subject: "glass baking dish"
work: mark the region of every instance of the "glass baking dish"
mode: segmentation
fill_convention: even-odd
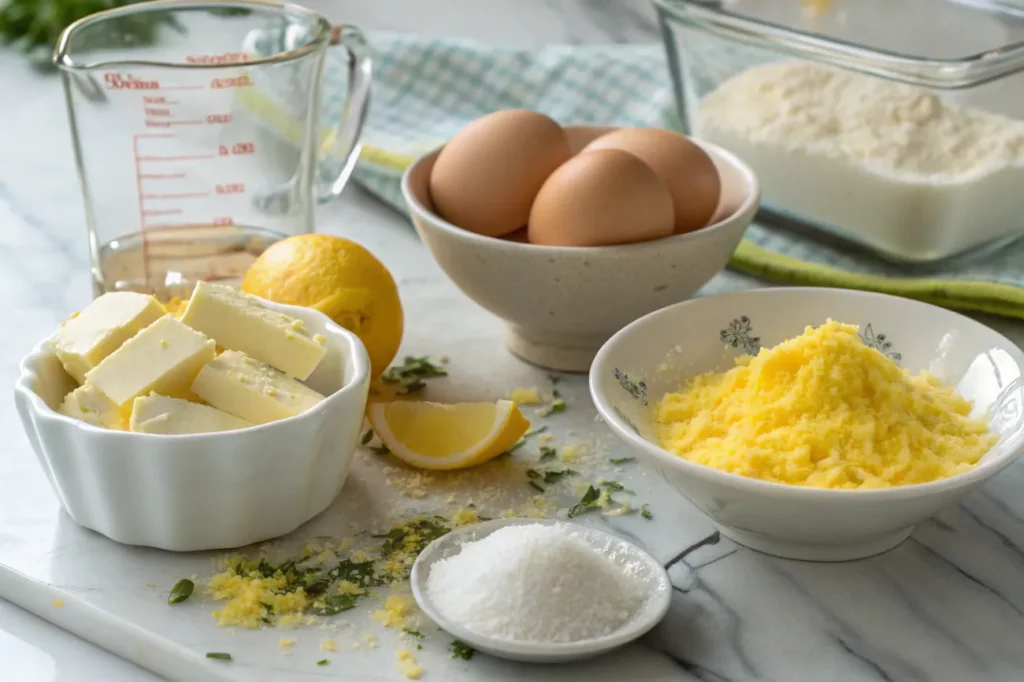
[[[1024,0],[997,2],[982,0],[655,0],[683,131],[735,151],[757,171],[762,186],[762,222],[864,248],[889,261],[923,264],[988,253],[1024,236]]]

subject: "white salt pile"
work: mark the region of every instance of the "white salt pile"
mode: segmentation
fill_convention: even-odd
[[[591,547],[582,536],[568,525],[527,524],[504,527],[480,540],[466,544],[458,554],[436,562],[431,568],[426,585],[428,596],[444,617],[482,635],[505,640],[540,642],[573,642],[607,635],[627,623],[644,602],[645,594],[642,584],[611,560]]]

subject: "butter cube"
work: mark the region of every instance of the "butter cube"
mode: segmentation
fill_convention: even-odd
[[[309,376],[326,352],[322,337],[315,340],[309,334],[302,321],[266,308],[253,297],[226,285],[199,282],[181,318],[184,323],[214,339],[221,348],[240,351],[300,380]]]
[[[194,393],[212,406],[255,424],[262,424],[298,415],[324,400],[324,396],[270,366],[239,351],[228,350],[223,352],[213,361],[201,369],[191,387]]]
[[[130,423],[130,431],[141,433],[176,435],[217,432],[248,428],[252,424],[213,407],[175,398],[154,394],[138,397],[134,400]]]
[[[86,380],[100,390],[116,405],[123,409],[137,397],[151,393],[184,398],[190,397],[189,387],[202,366],[215,358],[215,342],[169,315],[165,315],[135,335],[86,374]]]
[[[123,412],[97,388],[91,384],[84,384],[67,395],[57,410],[67,416],[78,419],[95,426],[116,430],[128,430],[128,424]]]
[[[67,372],[80,383],[84,383],[86,374],[137,332],[163,316],[165,312],[155,298],[149,295],[131,292],[110,292],[96,299],[76,316],[65,323],[58,331],[54,339],[54,350]]]

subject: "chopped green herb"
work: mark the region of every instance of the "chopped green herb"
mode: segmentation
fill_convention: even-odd
[[[417,638],[422,639],[426,637],[423,634],[417,630],[408,628],[403,628],[403,632],[408,635]]]
[[[319,666],[325,666],[329,664],[329,659],[322,659],[315,663]]]
[[[557,385],[560,381],[562,377],[558,375],[552,374],[548,374],[547,377],[552,385]]]
[[[650,512],[648,504],[643,504],[641,508],[640,513],[643,518],[647,520],[652,520],[654,515]]]
[[[230,653],[214,652],[206,652],[206,658],[211,659],[228,661],[232,661],[232,656]]]
[[[468,661],[472,658],[475,653],[475,649],[460,641],[456,640],[451,643],[451,658],[457,658]]]
[[[188,579],[181,579],[173,586],[169,594],[167,602],[171,605],[177,604],[186,601],[192,594],[194,590],[194,583]]]
[[[632,490],[616,480],[601,480],[596,483],[611,493],[625,493],[628,495],[635,495]]]
[[[544,472],[543,482],[547,484],[552,484],[556,483],[564,477],[567,476],[571,476],[576,474],[576,472],[570,469],[566,469],[559,471],[555,471],[553,470]]]
[[[596,503],[599,499],[601,495],[600,491],[591,484],[578,503],[571,508],[568,513],[569,519],[591,511],[596,508]]]
[[[533,479],[538,479],[543,476],[537,470],[531,469],[527,469],[525,473],[526,473],[527,477]]]
[[[384,555],[388,556],[399,550],[406,550],[413,554],[418,554],[432,541],[448,533],[450,529],[446,519],[436,516],[430,518],[426,518],[399,525],[389,531],[382,548]],[[406,543],[410,536],[414,539]]]
[[[346,594],[327,597],[322,605],[313,607],[312,611],[315,615],[324,616],[332,616],[355,607],[360,595]]]
[[[548,446],[540,446],[540,456],[539,461],[544,461],[556,458],[557,456],[557,451],[555,448]]]
[[[560,393],[557,389],[553,389],[552,392],[552,397],[556,399],[562,398]]]
[[[431,362],[427,357],[406,356],[401,366],[392,366],[381,376],[381,380],[386,383],[400,384],[399,394],[407,394],[422,390],[426,385],[422,379],[448,376],[448,371]]]
[[[547,425],[543,425],[536,428],[532,429],[528,431],[524,434],[524,438],[543,433],[548,429]]]
[[[633,461],[636,459],[633,457],[624,457],[620,458],[613,458],[609,460],[611,464],[616,465],[620,465],[628,463]]]
[[[527,482],[531,487],[538,491],[538,492],[543,493],[545,492],[545,489],[541,486],[535,481],[531,480]]]
[[[417,643],[416,648],[417,650],[421,650],[423,649],[422,645]]]
[[[522,437],[507,450],[499,455],[497,457],[502,458],[509,456],[511,453],[525,445],[528,438],[535,435],[542,433],[547,430],[547,426],[540,426],[540,427],[527,431]]]
[[[366,445],[370,443],[374,437],[374,433],[372,429],[366,431],[363,435],[361,439],[361,445]]]
[[[561,397],[555,397],[548,406],[540,411],[540,416],[548,416],[552,414],[564,412],[566,408],[566,403]]]

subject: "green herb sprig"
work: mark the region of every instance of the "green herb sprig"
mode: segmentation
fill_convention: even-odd
[[[454,640],[451,644],[451,657],[467,661],[471,659],[476,652],[476,650],[470,646],[458,640]]]
[[[426,384],[423,380],[428,378],[449,376],[447,370],[434,363],[427,357],[406,356],[402,365],[389,367],[380,378],[384,383],[399,384],[399,394],[403,395],[418,392],[425,388]]]

